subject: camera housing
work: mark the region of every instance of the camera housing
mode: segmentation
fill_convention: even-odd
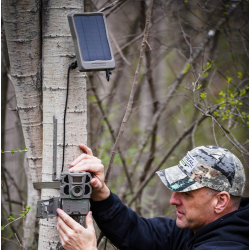
[[[64,171],[61,173],[60,184],[60,191],[61,205],[61,209],[65,211],[67,214],[72,215],[85,215],[88,213],[89,209],[89,200],[91,195],[92,189],[91,185],[90,184],[91,177],[90,173],[83,171],[74,172],[72,171]]]
[[[62,171],[60,178],[60,183],[58,182],[60,190],[60,197],[56,198],[52,198],[47,200],[38,200],[38,209],[37,218],[46,218],[53,217],[58,215],[56,211],[57,208],[61,208],[66,214],[73,216],[86,216],[89,210],[89,201],[92,192],[92,188],[90,184],[91,176],[90,172],[80,171]]]

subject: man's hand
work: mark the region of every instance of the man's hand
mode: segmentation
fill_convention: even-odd
[[[91,197],[93,200],[98,201],[105,199],[110,195],[110,191],[104,182],[105,177],[104,176],[104,167],[101,162],[101,160],[96,157],[93,156],[91,149],[86,146],[82,144],[80,144],[80,148],[84,150],[86,153],[81,154],[78,158],[71,163],[71,167],[70,171],[89,171],[92,175],[93,178],[91,179],[90,183],[93,188],[92,192]]]
[[[95,230],[93,224],[92,216],[92,212],[89,212],[87,216],[86,217],[86,229],[74,220],[62,210],[61,209],[57,209],[58,216],[57,221],[57,231],[59,232],[60,236],[61,243],[65,250],[97,250],[96,244],[96,239]]]

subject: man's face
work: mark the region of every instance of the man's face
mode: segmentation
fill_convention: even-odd
[[[214,211],[214,205],[216,201],[216,196],[210,193],[208,188],[202,188],[193,191],[185,192],[173,192],[170,200],[170,204],[176,206],[176,212],[177,218],[176,223],[178,227],[183,228],[187,228],[191,230],[195,233],[201,228],[215,220],[216,218]]]

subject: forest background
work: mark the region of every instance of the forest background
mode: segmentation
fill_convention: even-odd
[[[105,72],[78,73],[86,84],[87,115],[82,117],[87,120],[82,126],[82,131],[87,123],[87,144],[92,150],[94,155],[101,159],[106,171],[111,162],[112,150],[119,133],[125,112],[129,112],[129,104],[133,104],[112,165],[108,185],[123,201],[140,215],[148,218],[159,216],[175,218],[174,208],[169,204],[171,192],[165,188],[154,172],[178,164],[179,160],[192,148],[203,145],[216,145],[227,148],[241,160],[245,168],[247,178],[245,196],[249,195],[248,167],[249,105],[249,1],[193,1],[155,0],[152,9],[147,40],[143,40],[147,15],[151,1],[119,1],[105,11],[112,46],[117,66],[113,71],[109,82],[106,81]],[[24,126],[20,120],[21,113],[16,100],[15,80],[17,76],[9,59],[9,55],[14,56],[6,44],[7,22],[6,6],[15,6],[17,1],[2,1],[1,56],[1,185],[1,223],[6,226],[12,219],[22,217],[2,230],[2,249],[42,249],[51,249],[38,247],[39,220],[33,220],[31,224],[27,223],[29,216],[34,217],[36,206],[31,206],[32,212],[27,212],[30,204],[28,200],[33,193],[26,156],[32,150],[25,143],[23,132]],[[81,4],[86,12],[98,11],[112,2],[95,0],[77,1],[73,0],[60,7],[64,10],[74,12],[70,5],[76,3]],[[37,6],[43,27],[47,24],[43,12],[48,11],[49,1],[44,1]],[[103,249],[105,238],[100,238],[99,249]],[[66,59],[70,62],[75,61],[74,52]],[[49,72],[45,74],[40,82],[43,87]],[[129,101],[131,90],[135,90],[133,102]],[[44,59],[40,59],[40,71],[44,70]],[[50,243],[57,246],[59,240],[57,234],[57,240],[53,239]],[[63,106],[65,99],[65,91],[61,100]],[[44,88],[37,88],[45,96]],[[34,230],[26,229],[33,223]],[[72,50],[73,43],[70,37],[69,42]],[[33,197],[34,205],[38,196]],[[69,65],[64,65],[65,73]],[[11,14],[19,16],[14,10]],[[30,1],[24,1],[27,7]],[[109,243],[108,248],[114,249]],[[45,33],[41,33],[42,40]]]

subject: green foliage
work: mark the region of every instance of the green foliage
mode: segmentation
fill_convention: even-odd
[[[243,104],[243,99],[246,95],[248,91],[248,87],[244,89],[240,89],[238,93],[238,91],[234,92],[230,90],[230,89],[225,92],[221,90],[219,94],[222,98],[219,98],[217,102],[220,104],[219,110],[214,112],[214,115],[219,118],[219,117],[223,120],[227,120],[232,118],[236,120],[239,118],[238,122],[242,122],[246,125],[248,126],[249,115],[247,114],[245,110],[242,110]],[[227,77],[228,82],[231,82],[232,78]],[[228,128],[231,129],[230,125]]]
[[[230,77],[225,77],[227,78],[227,82],[230,83],[232,80],[232,78]]]
[[[94,95],[90,95],[89,97],[89,101],[92,102],[97,102],[97,100],[95,96]]]
[[[184,70],[181,72],[184,74],[188,73],[191,68],[191,66],[188,62],[185,66]]]
[[[239,80],[240,79],[241,79],[243,75],[241,72],[237,72]]]
[[[15,218],[11,216],[8,216],[10,217],[6,220],[9,220],[11,222],[15,220]]]
[[[207,93],[205,92],[201,93],[200,92],[200,96],[203,100],[204,99],[207,97]]]
[[[18,148],[18,150],[13,149],[10,151],[5,151],[1,150],[1,153],[9,153],[14,154],[16,152],[22,153],[23,152],[27,152],[27,148],[25,148],[22,150]]]
[[[25,208],[27,209],[23,211],[21,211],[20,218],[19,216],[16,220],[13,216],[9,216],[9,218],[7,220],[10,222],[6,225],[2,225],[1,227],[1,230],[3,230],[9,225],[13,222],[22,218],[26,218],[25,214],[26,215],[30,210],[31,212],[31,207],[26,206]]]

